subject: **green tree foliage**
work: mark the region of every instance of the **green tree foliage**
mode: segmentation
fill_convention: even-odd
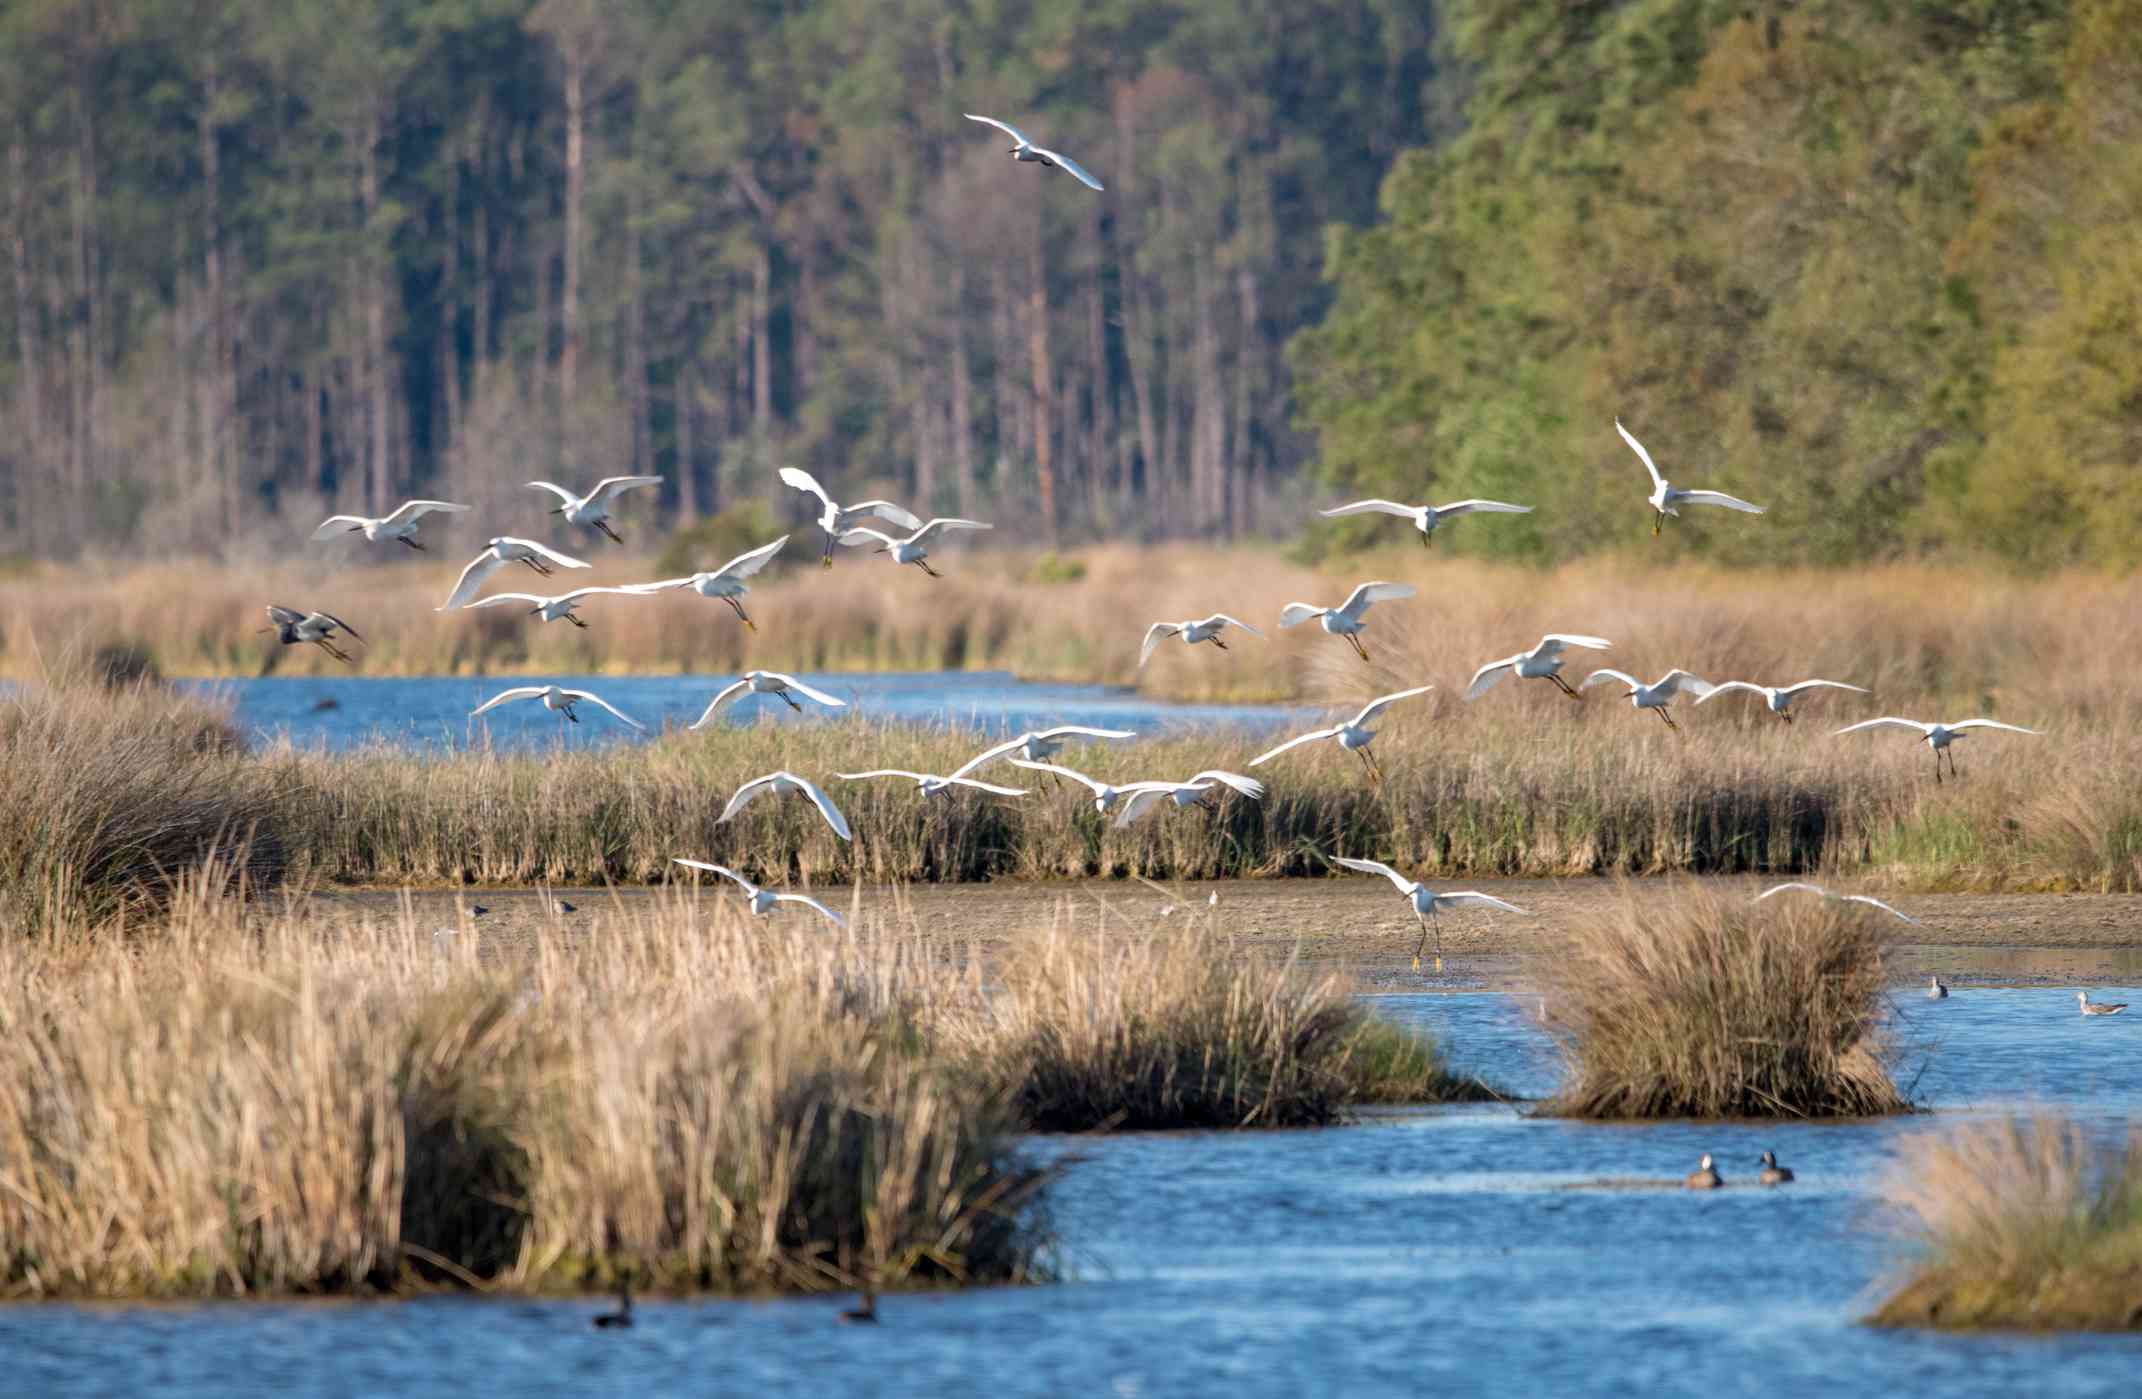
[[[794,460],[841,490],[895,489],[927,509],[972,511],[1039,496],[1045,532],[1230,533],[1255,528],[1311,444],[1291,426],[1285,341],[1328,301],[1316,253],[1323,225],[1367,219],[1388,161],[1422,137],[1430,42],[1421,6],[1396,0],[1103,0],[1068,7],[1023,0],[734,0],[14,0],[0,10],[0,548],[258,548],[326,509],[386,510],[404,493],[468,494],[503,512],[530,477],[653,469],[668,478],[661,507],[687,520],[765,492],[772,465]],[[988,111],[1078,155],[1109,183],[1105,197],[1006,157],[1004,142],[960,113]]]
[[[1551,557],[1641,541],[1643,470],[1611,430],[1619,415],[1671,474],[1765,502],[1766,521],[1694,512],[1675,528],[1684,548],[1738,561],[1835,561],[1926,550],[1993,551],[2025,565],[2142,559],[2142,244],[2142,5],[2124,0],[1930,0],[1756,5],[1642,0],[1611,6],[1547,6],[1492,0],[1468,7],[1447,38],[1470,87],[1464,131],[1439,147],[1405,153],[1384,185],[1380,223],[1331,235],[1332,314],[1294,344],[1302,407],[1331,486],[1416,498],[1498,494],[1544,507],[1516,528],[1453,531],[1449,548]]]

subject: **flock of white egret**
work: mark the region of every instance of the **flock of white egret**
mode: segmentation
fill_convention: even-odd
[[[932,799],[961,788],[1015,800],[1028,790],[979,780],[970,774],[995,760],[1087,788],[1098,812],[1124,827],[1162,804],[1216,806],[1225,792],[1259,802],[1265,785],[1242,774],[1208,769],[1186,779],[1107,783],[1050,760],[1071,740],[1119,740],[1134,734],[1073,725],[1028,733],[986,750],[945,776],[889,767],[834,775],[843,781],[903,778]],[[494,573],[518,561],[541,577],[591,566],[532,539],[497,536],[465,567],[439,612],[518,605],[533,617],[587,627],[576,609],[593,597],[642,597],[685,588],[728,605],[745,628],[757,630],[744,605],[750,580],[785,547],[789,535],[753,549],[712,571],[639,584],[586,586],[553,595],[522,592],[479,593]],[[1867,693],[1861,686],[1820,678],[1777,687],[1742,680],[1715,684],[1677,667],[1652,684],[1614,668],[1595,669],[1574,687],[1562,674],[1569,649],[1608,651],[1613,643],[1595,636],[1551,632],[1529,650],[1479,666],[1463,698],[1476,701],[1506,677],[1549,680],[1575,700],[1595,684],[1620,683],[1634,709],[1651,711],[1677,729],[1669,707],[1683,695],[1700,704],[1732,691],[1756,694],[1787,724],[1793,702],[1816,688]],[[936,578],[927,546],[950,533],[992,529],[986,521],[920,517],[888,499],[841,504],[803,469],[782,467],[780,482],[815,499],[824,542],[821,564],[830,568],[836,546],[867,547]],[[1371,606],[1414,597],[1411,584],[1362,582],[1336,607],[1290,601],[1278,614],[1281,629],[1313,621],[1369,659],[1363,636]],[[1359,758],[1372,785],[1383,781],[1369,725],[1394,704],[1429,693],[1425,684],[1373,699],[1349,720],[1294,736],[1247,763],[1253,769],[1301,746],[1328,739]],[[606,477],[584,494],[546,480],[526,484],[557,499],[550,513],[621,544],[610,510],[626,492],[661,483],[656,475]],[[1342,867],[1388,878],[1409,903],[1421,925],[1423,948],[1433,932],[1440,966],[1439,908],[1476,905],[1521,914],[1517,906],[1475,891],[1436,892],[1380,862],[1337,856]],[[413,499],[383,518],[335,514],[313,531],[314,541],[355,533],[422,551],[416,536],[425,516],[468,512],[464,503]],[[1379,513],[1407,519],[1427,544],[1443,522],[1470,514],[1529,514],[1531,506],[1480,498],[1418,506],[1374,497],[1320,511],[1327,518]],[[1764,508],[1718,491],[1681,489],[1668,483],[1646,448],[1617,420],[1614,427],[1649,473],[1653,536],[1686,505],[1710,505],[1760,515]],[[747,693],[773,695],[801,713],[797,696],[836,710],[845,702],[781,672],[753,670],[717,692],[691,730],[705,728],[731,702]],[[839,839],[853,839],[848,820],[822,788],[806,777],[780,770],[740,786],[719,818],[726,822],[760,795],[797,794],[808,800]],[[282,644],[313,643],[345,663],[351,659],[333,638],[364,639],[349,623],[329,613],[270,606],[267,611]],[[538,700],[564,722],[579,723],[576,706],[589,705],[644,733],[646,727],[590,691],[534,684],[507,689],[472,710],[472,719],[513,700]],[[1938,783],[1944,755],[1954,776],[1953,743],[1975,729],[2038,732],[1983,717],[1945,724],[1887,716],[1851,724],[1838,734],[1891,726],[1916,731],[1933,752]],[[1226,650],[1223,633],[1232,628],[1264,640],[1258,627],[1223,611],[1201,619],[1155,622],[1146,630],[1138,662],[1141,670],[1169,637]],[[1105,186],[1069,156],[1037,145],[1004,121],[967,114],[1011,136],[1013,159],[1064,171],[1095,192]],[[838,916],[808,895],[772,894],[724,866],[679,857],[677,864],[729,878],[743,889],[754,912],[764,914],[782,902],[800,902],[839,924]],[[1788,882],[1758,897],[1793,891],[1825,892],[1809,884]],[[1903,918],[1879,899],[1848,896]],[[878,520],[901,531],[898,535],[865,523]]]

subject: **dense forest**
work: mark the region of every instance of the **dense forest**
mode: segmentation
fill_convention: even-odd
[[[1272,488],[1297,474],[1312,445],[1292,423],[1285,341],[1324,306],[1322,227],[1372,217],[1379,177],[1422,132],[1432,46],[1423,6],[1391,0],[1106,0],[1070,5],[1021,0],[7,0],[0,26],[0,547],[66,555],[82,548],[278,549],[330,508],[379,514],[410,492],[507,504],[525,480],[658,471],[677,519],[712,512],[792,461],[852,490],[884,485],[934,511],[1027,516],[1023,537],[1230,535],[1257,528]],[[1001,116],[1098,172],[1106,195],[1008,157],[1008,141],[961,113]]]
[[[1677,544],[1730,562],[1993,555],[2027,567],[2142,557],[2142,0],[1103,0],[1063,6],[1028,0],[8,0],[0,32],[0,552],[281,551],[330,508],[380,513],[411,492],[505,506],[524,480],[660,472],[667,519],[715,513],[792,461],[851,492],[887,488],[931,510],[1021,519],[1020,539],[1295,534],[1313,492],[1506,497],[1541,510],[1453,528],[1438,548],[1545,559],[1648,542],[1641,468],[1611,430],[1619,415],[1676,478],[1764,501],[1770,516],[1684,519]],[[1005,141],[965,111],[1006,118],[1097,172],[1106,193],[1007,158]],[[1354,520],[1316,536],[1340,546],[1378,527]]]
[[[1447,6],[1448,63],[1468,81],[1463,133],[1402,157],[1384,187],[1381,223],[1334,238],[1335,307],[1295,348],[1299,399],[1332,484],[1423,498],[1481,494],[1540,504],[1539,513],[1454,529],[1448,547],[1542,558],[1649,544],[1643,468],[1612,432],[1617,414],[1681,483],[1713,486],[1769,505],[1765,520],[1695,510],[1672,528],[1683,545],[1729,561],[1852,562],[1872,556],[1994,557],[2027,567],[2142,561],[2142,0],[1628,0],[1620,4],[1474,0]]]

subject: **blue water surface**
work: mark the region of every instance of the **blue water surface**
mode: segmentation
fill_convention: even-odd
[[[1458,1395],[1801,1396],[2095,1395],[2127,1390],[2142,1362],[2142,1336],[1952,1336],[1859,1326],[1902,1257],[1873,1192],[1901,1139],[1993,1113],[2056,1104],[2111,1142],[2142,1101],[2142,1018],[2083,1021],[2065,989],[1960,989],[1947,1001],[1897,1000],[1903,1076],[1933,1111],[1913,1117],[1834,1125],[1566,1123],[1502,1106],[1380,1113],[1357,1125],[1317,1130],[1037,1139],[1035,1154],[1072,1159],[1053,1198],[1068,1280],[1052,1286],[886,1297],[875,1329],[835,1324],[847,1300],[649,1300],[632,1332],[596,1332],[587,1323],[603,1302],[499,1302],[454,1297],[403,1303],[0,1308],[0,1390],[27,1395],[1037,1395]],[[1432,1031],[1461,1065],[1523,1094],[1552,1090],[1559,1062],[1524,998],[1472,993],[1376,997],[1381,1012]],[[1708,1151],[1719,1160],[1727,1190],[1570,1188],[1629,1177],[1674,1181]],[[1766,1148],[1799,1172],[1794,1185],[1771,1191],[1750,1184]],[[2098,999],[2142,1001],[2142,988],[2103,987]]]

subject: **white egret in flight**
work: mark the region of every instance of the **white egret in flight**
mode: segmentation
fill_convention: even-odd
[[[1628,688],[1628,697],[1633,707],[1639,711],[1648,709],[1658,714],[1670,728],[1679,729],[1668,712],[1668,707],[1678,695],[1686,693],[1700,697],[1709,693],[1712,687],[1708,681],[1676,667],[1654,684],[1647,685],[1627,673],[1612,669],[1602,668],[1591,673],[1578,688],[1582,690],[1610,680],[1620,682]]]
[[[609,507],[618,495],[627,490],[642,486],[660,484],[660,476],[617,476],[603,479],[584,496],[576,496],[568,489],[547,481],[526,482],[528,488],[550,491],[562,501],[551,513],[564,515],[570,523],[599,530],[616,542],[623,543],[622,539],[609,524]]]
[[[471,508],[467,505],[431,500],[413,500],[405,503],[387,517],[375,518],[352,515],[333,515],[317,527],[310,537],[314,542],[349,533],[363,533],[368,541],[398,540],[410,548],[422,551],[424,547],[414,539],[423,515],[431,513],[465,513]]]
[[[697,720],[687,727],[694,732],[710,724],[723,707],[747,692],[774,695],[783,700],[793,711],[802,712],[802,706],[796,703],[790,692],[799,693],[819,704],[833,708],[846,707],[846,701],[810,686],[792,676],[763,670],[752,670],[717,693]]]
[[[800,794],[810,801],[834,833],[842,840],[852,840],[852,833],[845,817],[825,793],[811,781],[786,771],[777,771],[743,784],[729,800],[717,822],[724,823],[732,819],[746,806],[763,795]]]
[[[1255,767],[1295,747],[1322,739],[1335,739],[1343,750],[1354,752],[1361,760],[1373,784],[1380,784],[1382,777],[1379,765],[1368,748],[1376,733],[1365,726],[1393,703],[1427,693],[1434,686],[1422,686],[1386,695],[1367,704],[1350,720],[1331,727],[1308,731],[1292,738],[1252,760],[1247,766]]]
[[[1033,764],[1039,764],[1059,753],[1072,739],[1094,739],[1117,740],[1137,737],[1134,731],[1112,730],[1076,725],[1064,725],[1040,731],[1029,731],[983,751],[953,770],[952,777],[965,776],[1000,758],[1016,753]]]
[[[1824,899],[1861,904],[1882,910],[1908,924],[1915,925],[1919,922],[1884,902],[1871,896],[1835,894],[1818,885],[1798,881],[1777,884],[1757,895],[1756,902],[1766,900],[1777,894],[1788,892],[1804,892],[1816,895]]]
[[[1369,513],[1378,513],[1410,519],[1420,534],[1423,545],[1428,544],[1439,524],[1444,520],[1471,513],[1531,513],[1533,507],[1483,499],[1470,499],[1439,506],[1405,504],[1382,499],[1366,499],[1317,512],[1327,518]]]
[[[497,537],[488,541],[486,549],[467,565],[446,602],[436,611],[452,611],[468,606],[489,576],[510,562],[523,562],[540,576],[552,576],[555,567],[585,569],[591,567],[588,563],[563,554],[534,541],[511,537]]]
[[[1548,678],[1572,698],[1581,700],[1581,695],[1562,678],[1561,672],[1566,662],[1563,653],[1571,646],[1597,650],[1611,649],[1611,643],[1602,638],[1571,634],[1547,634],[1531,650],[1483,665],[1475,673],[1465,695],[1467,702],[1477,699],[1507,676],[1513,674],[1520,678]]]
[[[1364,616],[1369,607],[1378,602],[1414,597],[1417,589],[1408,584],[1385,582],[1368,582],[1358,586],[1338,608],[1329,608],[1298,602],[1290,602],[1282,608],[1279,626],[1284,629],[1312,620],[1319,620],[1326,633],[1346,638],[1365,662],[1370,658],[1358,635],[1365,625]]]
[[[1102,191],[1104,187],[1101,182],[1070,158],[1054,151],[1034,145],[1025,135],[1009,124],[990,117],[969,113],[964,115],[969,119],[988,124],[1001,130],[1016,142],[1009,152],[1016,161],[1038,163],[1047,168],[1061,168],[1095,191]]]
[[[596,595],[634,595],[631,588],[623,586],[588,586],[560,595],[548,597],[526,593],[508,592],[491,595],[466,604],[468,610],[514,603],[533,604],[528,609],[529,615],[538,615],[545,623],[563,620],[584,629],[589,625],[575,614],[575,609],[584,599]]]
[[[1263,640],[1265,634],[1252,625],[1224,613],[1216,613],[1206,618],[1173,623],[1157,621],[1151,625],[1144,638],[1138,665],[1141,671],[1162,641],[1171,636],[1181,635],[1186,645],[1209,643],[1221,650],[1229,649],[1219,634],[1230,626],[1237,627]]]
[[[911,512],[889,501],[878,499],[863,501],[847,506],[835,502],[821,485],[807,472],[795,467],[781,467],[778,473],[780,480],[792,488],[817,497],[822,506],[816,519],[825,535],[822,567],[831,567],[833,559],[834,545],[840,535],[856,527],[865,518],[881,518],[909,531],[921,529],[923,522]]]
[[[941,576],[928,565],[925,543],[932,535],[941,531],[964,530],[988,530],[994,527],[988,523],[955,518],[933,518],[904,538],[896,539],[878,530],[867,527],[856,527],[838,535],[838,543],[855,548],[873,539],[880,545],[876,552],[890,553],[896,564],[917,566],[933,578]]]
[[[645,726],[626,715],[592,692],[551,685],[537,685],[511,688],[493,697],[470,713],[472,719],[505,703],[527,699],[539,699],[545,708],[560,714],[563,720],[579,723],[575,706],[582,703],[591,704],[607,712],[637,731],[645,732]]]
[[[779,539],[741,555],[716,570],[699,572],[687,577],[627,586],[625,591],[637,594],[650,594],[679,589],[689,589],[706,598],[722,600],[731,606],[741,622],[755,633],[755,624],[747,615],[740,600],[749,590],[746,580],[761,570],[785,545],[789,537],[785,535]]]
[[[1704,703],[1719,695],[1736,691],[1744,691],[1762,696],[1769,710],[1788,724],[1793,721],[1789,706],[1801,693],[1820,688],[1833,688],[1864,694],[1869,692],[1863,687],[1822,679],[1811,679],[1787,686],[1771,687],[1745,681],[1730,681],[1717,684],[1699,698],[1697,704]]]
[[[1444,906],[1484,906],[1522,915],[1526,911],[1500,899],[1475,891],[1434,892],[1418,881],[1408,880],[1393,868],[1380,862],[1344,857],[1334,857],[1337,864],[1359,872],[1383,875],[1409,901],[1421,926],[1421,938],[1413,958],[1413,969],[1419,970],[1421,952],[1425,947],[1432,927],[1436,940],[1435,965],[1439,972],[1442,964],[1438,910]]]
[[[1691,504],[1718,506],[1758,515],[1765,513],[1764,508],[1720,492],[1707,490],[1685,490],[1672,487],[1660,474],[1650,454],[1617,420],[1615,425],[1620,435],[1642,460],[1653,482],[1653,489],[1648,499],[1655,512],[1653,533],[1657,537],[1667,516],[1679,517],[1678,505]]]
[[[834,776],[843,780],[862,780],[889,777],[913,780],[924,797],[932,797],[940,795],[954,787],[964,787],[1006,797],[1020,797],[1027,794],[1026,789],[1017,789],[989,783],[962,776],[944,776],[897,769],[881,769],[850,773],[835,773]]]
[[[1170,800],[1178,808],[1196,805],[1216,811],[1221,790],[1231,790],[1250,800],[1261,801],[1267,790],[1261,782],[1241,775],[1220,770],[1206,770],[1182,782],[1151,781],[1125,784],[1120,790],[1121,808],[1113,824],[1119,828],[1126,827],[1164,800]]]
[[[1834,736],[1882,727],[1904,728],[1918,732],[1935,755],[1937,785],[1941,780],[1942,755],[1946,752],[1951,776],[1956,776],[1954,756],[1949,750],[1953,743],[1967,736],[1971,729],[1989,729],[2042,737],[2042,732],[1988,719],[1971,719],[1950,724],[1928,723],[1897,717],[1882,717],[1859,722],[1836,731]]]
[[[723,866],[681,857],[673,857],[673,862],[698,871],[711,872],[732,881],[741,887],[746,894],[751,911],[761,917],[783,902],[799,903],[816,911],[837,926],[845,929],[847,925],[842,917],[810,895],[798,893],[774,893],[762,888],[740,874]]]

